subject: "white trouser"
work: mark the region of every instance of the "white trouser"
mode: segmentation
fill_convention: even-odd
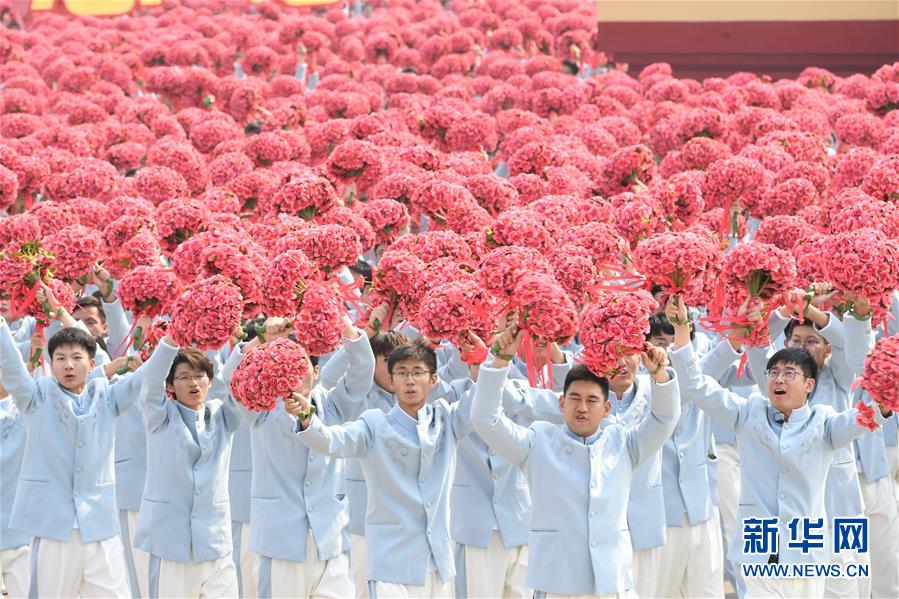
[[[290,597],[318,598],[343,598],[354,597],[355,591],[350,575],[347,555],[343,552],[333,559],[321,561],[310,529],[307,538],[306,550],[303,562],[296,562],[260,556],[256,573],[258,596],[264,598]]]
[[[9,599],[25,599],[28,595],[30,567],[30,545],[23,545],[18,547],[0,551],[0,577],[8,595]]]
[[[894,487],[894,491],[898,507],[899,505],[899,445],[891,447],[887,447],[887,455],[889,460],[891,473]]]
[[[131,598],[122,544],[119,535],[100,541],[82,544],[79,530],[74,528],[68,541],[62,542],[47,538],[35,538],[32,545],[31,566],[31,587],[28,596],[47,597],[74,597],[80,595],[84,597],[112,597]]]
[[[873,482],[868,482],[864,475],[860,474],[859,479],[865,506],[865,514],[869,520],[869,553],[871,564],[871,595],[876,598],[892,598],[899,597],[899,512],[896,502],[892,500],[893,483],[890,476],[885,476]]]
[[[741,489],[741,478],[739,454],[735,445],[719,443],[714,447],[717,458],[718,474],[717,488],[719,499],[718,506],[723,537],[723,545],[725,570],[734,578],[734,582],[738,582],[742,574],[738,566],[727,560],[726,553],[727,549],[730,545],[736,523],[739,500]]]
[[[745,578],[746,592],[743,599],[769,599],[773,598],[786,599],[818,599],[824,593],[825,579],[821,578],[773,578],[751,577]]]
[[[826,577],[823,597],[830,598],[838,598],[855,599],[860,597],[867,598],[871,596],[871,579],[867,577],[856,577],[848,578]],[[869,565],[870,561],[870,554],[860,554],[855,551],[842,551],[837,554],[831,554],[830,563],[840,565],[842,572],[846,572],[849,564]],[[828,529],[828,535],[833,535],[832,530]],[[871,547],[869,537],[869,548]]]
[[[603,595],[591,595],[591,599],[637,599],[638,595],[634,589],[630,589],[619,593]],[[571,595],[539,592],[535,592],[533,596],[536,599],[583,599],[582,596]]]
[[[498,597],[524,597],[531,594],[525,583],[528,560],[528,549],[526,545],[508,549],[504,547],[499,530],[494,530],[491,535],[489,547],[485,549],[473,546],[463,545],[464,559],[466,596],[473,599],[477,598],[492,599]]]
[[[350,538],[351,545],[349,558],[352,578],[355,585],[356,592],[355,597],[362,599],[368,597],[368,584],[366,579],[367,557],[366,541],[365,536],[351,533]]]
[[[427,599],[450,599],[453,595],[453,587],[452,580],[444,582],[437,571],[432,571],[427,574],[424,586],[402,585],[404,584],[371,581],[369,585],[370,598],[375,599],[404,599],[408,598]]]
[[[133,596],[142,597],[148,593],[148,580],[149,554],[133,546],[133,535],[137,525],[138,512],[119,510],[119,518],[124,557]]]
[[[258,556],[249,550],[248,544],[249,534],[249,525],[241,522],[232,520],[232,542],[234,549],[237,553],[232,556],[237,570],[239,589],[241,599],[255,599],[257,593],[256,570]]]
[[[149,569],[149,579],[150,597],[154,599],[158,597],[183,599],[205,597],[238,599],[238,588],[236,571],[231,553],[221,558],[198,563],[170,561],[151,555]]]
[[[643,550],[635,551],[633,555],[633,571],[634,589],[638,597],[643,598],[650,598],[658,596],[658,576],[661,568],[662,558],[662,546]]]
[[[720,597],[724,596],[723,583],[723,551],[719,517],[716,509],[709,520],[700,524],[677,527],[667,526],[667,542],[662,548],[661,568],[658,573],[657,595],[663,597]]]

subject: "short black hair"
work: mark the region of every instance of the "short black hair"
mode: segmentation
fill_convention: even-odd
[[[366,284],[370,284],[372,279],[372,267],[368,263],[363,260],[359,260],[356,264],[349,266],[348,269],[352,274],[359,275],[363,279]]]
[[[649,321],[650,329],[647,338],[657,335],[665,334],[670,335],[674,335],[675,331],[673,324],[668,319],[664,313],[658,312],[650,317]]]
[[[411,343],[400,346],[393,350],[388,357],[388,372],[392,375],[394,365],[400,362],[407,361],[423,361],[426,365],[429,373],[434,374],[437,370],[437,358],[435,350],[422,341],[418,340]]]
[[[88,332],[76,327],[68,327],[62,329],[52,336],[48,342],[47,351],[52,361],[54,352],[59,348],[65,346],[75,346],[83,348],[91,359],[94,359],[97,351],[97,344],[93,336]]]
[[[397,331],[381,331],[376,334],[370,339],[370,343],[372,351],[375,356],[381,356],[388,357],[396,348],[410,343],[410,339],[405,335]]]
[[[801,323],[796,319],[790,319],[786,326],[784,330],[785,339],[789,340],[792,335],[792,333],[797,326],[807,326],[811,327],[818,336],[823,340],[825,344],[829,344],[829,342],[816,328],[815,330],[814,324],[809,321]]]
[[[647,342],[652,336],[662,334],[673,335],[676,333],[673,325],[666,316],[664,312],[657,312],[651,316],[649,321],[650,325],[650,331],[646,336]],[[695,337],[695,326],[691,319],[689,323],[690,331],[690,336],[691,342]]]
[[[794,365],[800,367],[804,376],[808,378],[817,380],[819,369],[817,364],[812,356],[803,348],[784,348],[773,354],[766,364],[766,370],[770,370],[773,367],[779,364],[785,364]]]
[[[106,324],[107,318],[101,300],[93,295],[88,295],[78,299],[75,303],[75,309],[84,309],[93,308],[97,309],[101,323]]]
[[[583,381],[595,383],[603,390],[604,399],[608,400],[609,388],[609,382],[607,378],[598,376],[594,373],[585,365],[580,363],[574,365],[567,374],[564,382],[563,393],[566,394],[571,384],[577,381]]]

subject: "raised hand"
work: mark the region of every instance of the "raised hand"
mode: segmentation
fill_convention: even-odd
[[[493,368],[501,368],[507,366],[518,352],[525,333],[518,328],[517,324],[513,324],[494,338],[491,348],[494,354]]]
[[[668,356],[666,351],[662,348],[647,343],[645,348],[641,355],[642,363],[655,381],[660,383],[668,381],[670,378],[665,367],[668,362]]]

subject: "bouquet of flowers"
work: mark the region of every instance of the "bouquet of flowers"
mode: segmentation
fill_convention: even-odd
[[[899,378],[899,336],[895,335],[880,339],[865,360],[864,369],[861,379],[861,386],[872,398],[875,402],[887,410],[899,413],[899,387],[896,383]]]
[[[297,232],[296,237],[299,248],[326,273],[338,270],[342,267],[355,264],[362,252],[359,240],[355,232],[351,228],[335,224],[327,224],[308,228]]]
[[[536,250],[526,247],[519,247],[513,245],[496,248],[489,251],[483,258],[477,270],[477,276],[482,287],[500,299],[511,300],[520,279],[527,274],[535,274],[540,273],[552,276],[552,267],[542,254]]]
[[[468,342],[467,333],[472,332],[484,340],[490,336],[496,317],[496,301],[472,278],[435,285],[431,288],[419,307],[417,319],[422,333],[427,337],[434,340],[446,339],[458,347]]]
[[[567,343],[577,331],[577,312],[574,305],[562,288],[552,276],[544,274],[527,274],[522,276],[516,284],[512,300],[519,310],[519,326],[536,338],[546,342]]]
[[[384,198],[382,199],[373,199],[360,204],[359,211],[362,217],[369,222],[376,235],[377,244],[387,245],[393,242],[403,233],[408,230],[410,219],[406,205],[392,199]]]
[[[249,352],[234,371],[231,382],[230,389],[235,399],[252,412],[272,411],[277,405],[277,400],[284,398],[301,388],[303,382],[310,372],[310,362],[306,350],[300,345],[288,339],[280,338],[264,344]]]
[[[168,332],[178,345],[195,347],[202,350],[220,348],[228,342],[240,325],[243,311],[243,300],[239,288],[226,278],[220,275],[199,280],[188,287],[171,306],[172,318],[168,327]]]
[[[341,342],[343,331],[343,319],[346,312],[338,291],[331,282],[313,281],[307,286],[302,298],[302,304],[293,321],[294,335],[298,342],[312,355],[321,355],[329,353],[337,349]]]
[[[318,278],[318,270],[301,250],[288,250],[273,259],[262,274],[261,287],[263,291],[262,298],[262,309],[269,316],[294,317],[298,311],[302,303],[303,294],[310,283]]]
[[[832,282],[840,291],[868,298],[874,307],[874,323],[881,323],[889,311],[890,299],[893,290],[899,287],[899,245],[895,240],[887,238],[882,232],[867,227],[856,230],[831,236],[825,244],[827,260],[825,267],[827,276],[824,280]],[[848,305],[837,306],[838,311],[848,309]]]
[[[612,378],[623,372],[620,358],[643,351],[646,343],[646,334],[650,331],[649,319],[659,305],[650,294],[644,291],[636,291],[601,295],[581,313],[579,325],[579,339],[584,348],[581,360],[595,375]]]
[[[72,225],[57,231],[46,237],[45,242],[48,251],[56,256],[55,267],[55,277],[65,281],[78,281],[84,285],[86,275],[101,256],[103,245],[102,237],[98,231],[79,225]]]
[[[307,172],[292,177],[278,189],[270,201],[264,203],[262,207],[266,214],[271,215],[280,213],[294,215],[309,220],[326,213],[337,204],[338,200],[337,194],[334,188],[326,178]]]
[[[180,280],[175,273],[171,270],[156,266],[138,266],[126,274],[122,279],[117,290],[117,294],[124,308],[132,312],[136,320],[144,316],[152,318],[167,313],[173,300],[180,295],[182,288]]]
[[[634,263],[637,268],[648,280],[661,286],[665,293],[671,295],[683,295],[685,301],[690,305],[703,305],[710,302],[717,275],[720,271],[723,257],[719,246],[704,236],[685,231],[678,233],[665,233],[657,235],[639,243],[634,254]]]
[[[758,325],[736,319],[731,323],[745,330],[746,343],[752,346],[759,346],[768,342],[767,317],[772,306],[779,305],[784,294],[795,287],[797,272],[795,260],[791,254],[772,245],[755,242],[749,242],[738,245],[725,256],[722,273],[726,304],[730,306],[740,306],[749,299],[761,302],[762,320]]]

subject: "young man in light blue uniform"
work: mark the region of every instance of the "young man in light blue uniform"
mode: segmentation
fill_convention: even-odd
[[[168,368],[167,372],[153,381],[154,387],[141,400],[148,438],[147,475],[134,542],[137,547],[150,554],[148,584],[150,597],[238,597],[236,569],[232,559],[231,523],[228,482],[228,471],[233,433],[242,422],[239,408],[231,397],[207,399],[215,379],[212,362],[204,353],[194,349],[179,349],[167,335],[154,350],[153,359],[160,359]]]
[[[694,402],[736,432],[741,461],[742,475],[740,507],[736,534],[729,550],[729,558],[738,564],[769,563],[829,563],[831,546],[806,552],[788,543],[790,522],[795,518],[822,519],[825,540],[829,526],[825,504],[825,481],[837,450],[868,431],[856,422],[856,409],[836,413],[829,405],[809,405],[809,397],[815,387],[818,371],[816,361],[802,348],[787,348],[776,353],[762,366],[758,352],[750,352],[750,366],[755,373],[766,372],[768,399],[758,394],[746,399],[723,388],[711,378],[702,375],[689,342],[689,327],[676,325],[674,349],[670,354],[685,400]],[[819,597],[824,591],[824,580],[817,578],[779,579],[746,576],[746,597]],[[780,540],[776,547],[755,547],[744,526],[747,519],[775,518]],[[886,415],[875,407],[875,421],[882,424]]]
[[[600,428],[600,422],[611,413],[607,380],[594,375],[582,365],[574,366],[567,376],[559,406],[565,418],[565,425],[537,422],[526,428],[512,422],[501,410],[502,389],[508,373],[508,361],[496,357],[490,367],[482,366],[478,376],[473,411],[473,421],[477,431],[488,445],[511,462],[520,465],[528,478],[532,499],[527,585],[535,590],[535,597],[566,595],[635,596],[631,562],[633,552],[627,519],[628,500],[634,470],[643,462],[656,454],[674,429],[679,413],[677,383],[664,367],[664,351],[655,348],[643,359],[653,378],[651,416],[629,430],[617,423]],[[514,344],[503,354],[512,356],[518,347]]]
[[[486,598],[505,596],[524,596],[530,593],[525,583],[528,559],[528,533],[531,514],[531,499],[526,477],[519,467],[496,453],[473,431],[460,445],[457,455],[458,463],[451,496],[451,524],[452,538],[457,544],[456,562],[458,571],[455,588],[457,597]],[[549,346],[554,389],[532,388],[526,376],[508,380],[503,390],[503,409],[516,423],[526,426],[537,420],[563,421],[558,406],[558,396],[573,362],[554,343]],[[503,346],[513,340],[516,330],[513,326],[494,341],[501,354]]]
[[[449,495],[458,443],[470,432],[470,393],[451,406],[443,399],[427,404],[428,394],[438,384],[436,353],[424,343],[417,342],[396,348],[389,357],[388,368],[395,386],[397,403],[388,413],[375,409],[364,412],[360,419],[344,425],[325,426],[318,416],[309,416],[307,398],[285,406],[289,413],[301,414],[299,439],[315,452],[337,457],[360,457],[367,485],[367,507],[365,528],[368,559],[367,575],[371,597],[448,597],[452,595],[451,582],[456,573],[449,527]]]
[[[253,471],[249,548],[259,557],[257,587],[258,597],[323,596],[351,597],[354,592],[347,556],[349,548],[346,502],[343,498],[342,460],[313,453],[296,436],[296,419],[285,411],[283,401],[279,400],[275,410],[257,413],[242,409],[250,428],[254,466]],[[330,424],[340,424],[359,415],[364,409],[375,368],[375,359],[366,335],[362,334],[345,318],[344,329],[347,369],[332,390],[314,386],[318,365],[313,365],[298,393],[311,398],[321,419]],[[266,340],[289,333],[292,327],[287,319],[279,329],[277,319],[271,319],[267,325]],[[228,365],[237,367],[242,358],[261,343],[258,337],[236,351],[240,355]],[[230,372],[225,372],[226,381],[230,378]]]
[[[113,455],[115,420],[147,391],[147,383],[164,371],[160,360],[150,361],[133,374],[112,384],[94,368],[95,340],[87,333],[75,327],[76,323],[45,288],[38,296],[56,309],[56,317],[65,328],[51,338],[48,344],[53,376],[33,378],[27,370],[4,319],[0,318],[0,376],[21,414],[27,431],[24,454],[9,526],[33,537],[30,595],[61,596],[92,595],[129,597],[129,593],[116,507]]]
[[[22,417],[6,389],[0,384],[0,579],[11,599],[23,599],[28,595],[29,573],[30,538],[27,534],[9,528],[9,522],[22,463],[26,435]]]

